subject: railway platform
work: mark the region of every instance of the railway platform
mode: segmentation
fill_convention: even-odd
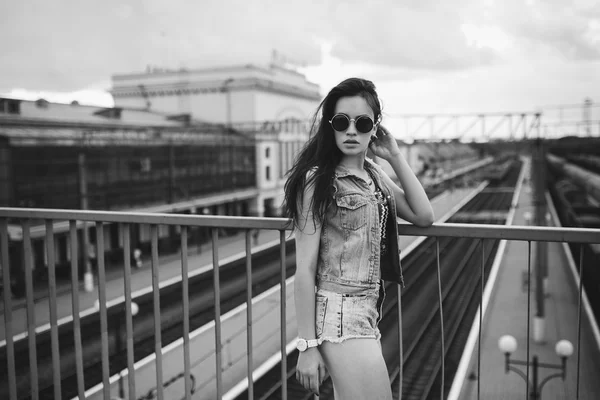
[[[545,296],[545,327],[539,341],[534,341],[532,320],[530,325],[530,335],[527,334],[527,316],[528,294],[527,290],[528,242],[508,241],[496,276],[494,285],[483,321],[478,371],[478,344],[472,340],[472,352],[469,360],[459,367],[453,387],[447,399],[456,400],[484,399],[489,400],[529,399],[527,395],[525,366],[515,366],[524,373],[522,377],[514,371],[505,372],[505,356],[499,348],[499,339],[504,335],[510,335],[517,339],[517,348],[509,359],[527,361],[527,343],[529,343],[529,390],[533,392],[533,382],[536,377],[538,390],[547,377],[561,371],[556,369],[537,367],[538,371],[533,371],[533,357],[537,356],[540,364],[551,364],[560,366],[561,360],[554,350],[558,341],[565,339],[573,343],[573,354],[566,360],[566,379],[554,378],[543,384],[540,398],[545,400],[600,399],[600,339],[597,328],[593,328],[585,309],[581,309],[581,335],[578,339],[578,303],[579,299],[578,284],[574,274],[578,266],[565,251],[568,245],[556,242],[547,242],[548,279]],[[528,225],[527,214],[533,211],[531,180],[527,179],[519,197],[512,225]],[[532,319],[536,311],[533,265],[532,261],[530,310]],[[549,199],[550,226],[557,226],[558,217]],[[579,391],[576,386],[579,372]]]

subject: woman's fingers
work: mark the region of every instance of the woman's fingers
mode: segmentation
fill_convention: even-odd
[[[318,395],[319,393],[319,387],[321,382],[318,370],[316,370],[313,372],[303,374],[298,372],[296,374],[296,378],[303,387],[308,390]]]
[[[317,395],[319,395],[319,382],[318,371],[315,372],[317,373],[309,375],[309,386],[307,389],[311,391],[313,393]]]
[[[319,366],[319,384],[322,384],[327,374],[327,369],[324,363],[321,363]]]

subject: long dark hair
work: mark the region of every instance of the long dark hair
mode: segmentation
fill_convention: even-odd
[[[314,184],[314,195],[310,206],[315,221],[322,223],[332,200],[333,187],[332,183],[336,167],[342,159],[342,153],[336,145],[334,132],[328,120],[333,117],[336,105],[340,98],[345,97],[359,96],[363,97],[374,113],[375,122],[380,121],[382,108],[373,82],[359,78],[350,78],[343,81],[333,88],[329,92],[319,105],[312,119],[309,139],[298,156],[293,166],[288,172],[288,178],[284,187],[285,195],[283,205],[283,213],[293,221],[296,227],[301,213],[301,208],[305,187],[310,184]]]

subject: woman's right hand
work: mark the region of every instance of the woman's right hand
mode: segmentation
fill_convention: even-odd
[[[303,352],[300,352],[299,355],[296,370],[296,378],[304,388],[319,396],[319,388],[327,373],[325,365],[321,355],[317,347],[312,347]]]

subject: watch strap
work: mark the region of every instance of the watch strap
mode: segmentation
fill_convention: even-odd
[[[297,344],[296,346],[298,350],[302,352],[307,350],[308,349],[313,347],[317,347],[320,344],[318,339],[309,339],[309,340],[302,338],[298,338]]]

